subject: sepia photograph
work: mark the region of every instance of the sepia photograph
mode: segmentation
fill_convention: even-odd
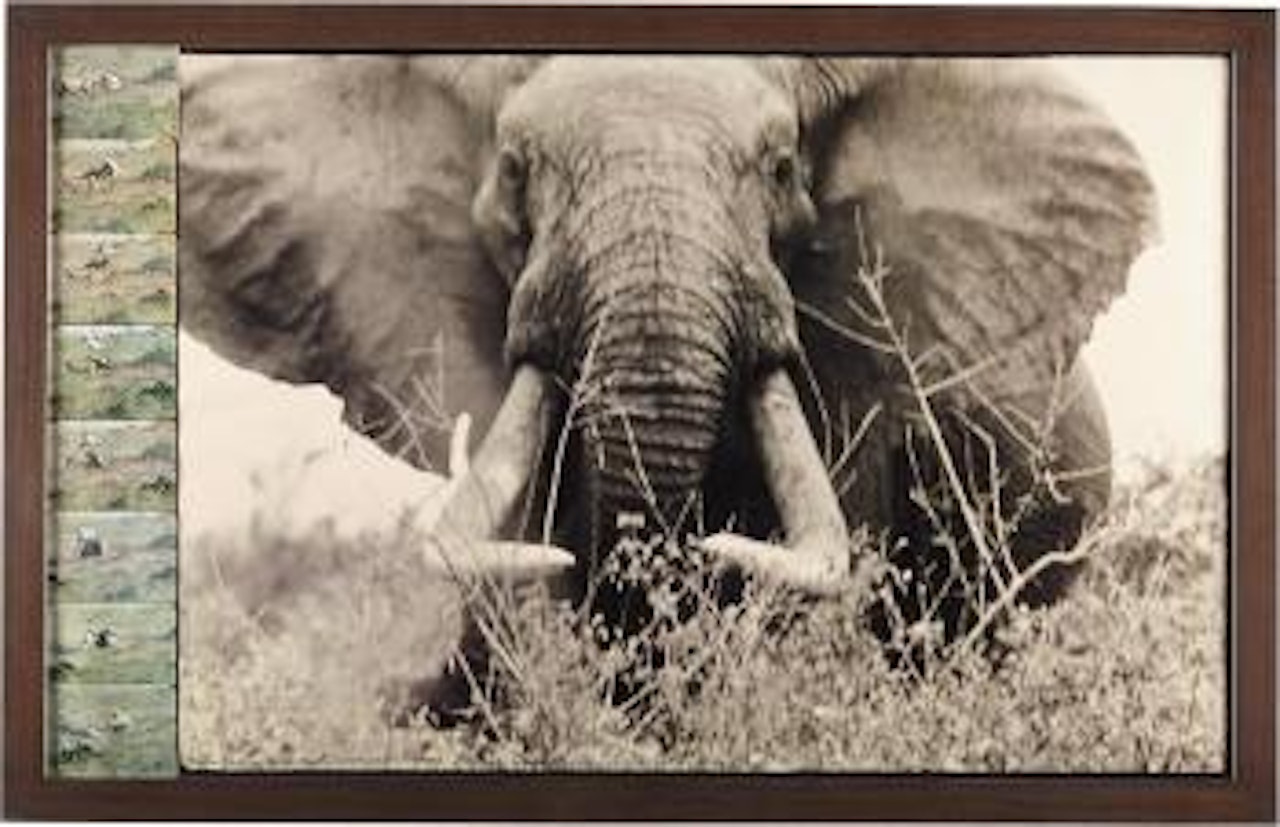
[[[183,54],[178,58],[177,233],[177,759],[187,772],[313,771],[1217,774],[1229,771],[1229,69],[1226,57],[1141,55],[1009,57],[591,54]],[[64,404],[96,405],[94,384]]]

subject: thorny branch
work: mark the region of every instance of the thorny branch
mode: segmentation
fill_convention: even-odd
[[[985,481],[974,479],[974,458],[970,456],[968,486],[946,438],[933,403],[943,393],[963,389],[1024,450],[1033,481],[1060,505],[1068,500],[1059,487],[1061,482],[1106,472],[1106,468],[1057,471],[1052,467],[1051,438],[1060,417],[1076,401],[1063,395],[1066,371],[1060,359],[1054,363],[1054,379],[1043,416],[1037,419],[1018,410],[1008,411],[993,401],[974,380],[1003,361],[999,353],[967,366],[957,364],[953,354],[936,342],[918,354],[912,352],[907,326],[893,319],[883,286],[891,274],[879,247],[872,256],[859,218],[857,225],[860,263],[852,277],[860,293],[847,299],[848,309],[875,334],[850,335],[851,340],[891,357],[903,373],[915,415],[922,424],[943,475],[945,494],[954,504],[964,524],[966,538],[979,555],[980,565],[976,598],[977,618],[961,640],[943,651],[943,663],[957,663],[958,656],[972,647],[1027,586],[1050,567],[1073,565],[1087,558],[1097,546],[1096,534],[1087,535],[1071,550],[1051,550],[1020,571],[1011,551],[1011,541],[1019,526],[1038,505],[1033,491],[1020,496],[1009,514],[1003,497],[1009,475],[1002,469],[995,437],[964,410],[955,410],[956,419],[981,445],[986,457]],[[930,625],[945,595],[958,583],[972,599],[975,587],[959,554],[960,539],[955,536],[925,484],[911,424],[907,422],[906,449],[914,483],[908,495],[931,525],[935,543],[946,551],[951,569],[931,605],[921,605],[920,620],[910,625],[888,590],[881,593],[886,611],[904,638]],[[926,364],[939,359],[948,369],[948,375],[928,382],[923,373]],[[806,313],[837,333],[855,333],[837,321],[806,309]],[[989,602],[986,594],[988,575],[996,592]],[[848,460],[843,455],[832,469],[842,467]],[[1012,421],[1014,416],[1026,423],[1025,428]],[[983,498],[974,493],[986,489],[989,493]]]

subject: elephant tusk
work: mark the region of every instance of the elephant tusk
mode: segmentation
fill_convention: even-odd
[[[519,367],[492,426],[472,460],[466,461],[465,443],[470,417],[459,417],[450,446],[450,474],[461,473],[452,484],[454,488],[429,530],[433,550],[453,574],[468,577],[490,575],[511,579],[534,579],[562,572],[573,566],[573,554],[554,546],[489,542],[509,520],[535,473],[540,451],[551,423],[552,403],[549,377],[531,366]]]
[[[458,583],[466,585],[543,583],[549,587],[551,596],[560,597],[568,594],[568,580],[566,576],[576,561],[571,552],[554,545],[505,541],[481,540],[468,540],[455,536],[436,534],[427,559],[434,567],[441,568]]]
[[[849,534],[841,507],[820,456],[791,379],[782,368],[762,378],[749,399],[750,419],[761,453],[767,487],[775,503],[785,536],[785,547],[730,533],[720,533],[704,539],[701,547],[757,576],[812,594],[827,596],[837,593],[848,583],[850,570]]]
[[[470,460],[467,450],[472,419],[469,414],[465,412],[457,416],[450,438],[448,460],[448,474],[451,479],[459,479],[466,474],[470,466]]]

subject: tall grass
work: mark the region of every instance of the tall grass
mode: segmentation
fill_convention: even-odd
[[[1119,490],[1116,504],[1099,524],[1090,563],[1066,599],[1044,609],[1013,608],[994,634],[1006,653],[999,659],[966,649],[948,667],[919,676],[890,664],[855,595],[814,604],[752,587],[739,604],[722,607],[703,599],[695,615],[676,621],[666,614],[645,635],[611,639],[564,603],[534,594],[506,605],[503,622],[511,659],[491,680],[477,682],[472,722],[441,731],[422,714],[398,719],[417,682],[439,673],[461,631],[464,609],[444,572],[402,571],[393,542],[336,543],[322,531],[310,538],[257,546],[252,556],[240,550],[184,550],[181,680],[183,757],[192,766],[222,768],[392,767],[426,769],[554,769],[715,770],[1221,772],[1225,759],[1225,514],[1221,460],[1209,459],[1175,476],[1158,467]],[[618,703],[611,692],[642,649],[664,653],[639,701]],[[224,562],[220,577],[198,562],[202,554]],[[703,582],[686,582],[671,588],[702,593]]]
[[[1118,504],[1088,535],[1090,566],[1067,599],[1043,609],[1007,604],[1007,621],[994,629],[994,647],[950,646],[940,636],[928,644],[945,666],[920,673],[892,665],[865,620],[865,603],[856,594],[813,604],[783,593],[753,587],[738,604],[718,606],[700,578],[669,581],[655,621],[638,635],[620,639],[578,620],[571,608],[534,601],[522,603],[508,622],[521,668],[505,672],[480,695],[491,712],[479,723],[486,735],[481,764],[523,769],[743,770],[1180,772],[1221,770],[1225,755],[1222,464],[1208,460],[1182,477],[1154,485],[1148,479],[1122,491]],[[621,676],[642,679],[641,690],[619,704],[615,690]],[[674,608],[692,593],[698,610],[684,618]]]

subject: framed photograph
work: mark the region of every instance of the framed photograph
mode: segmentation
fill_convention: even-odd
[[[1269,12],[1026,9],[62,6],[11,7],[6,369],[6,815],[31,818],[834,819],[1268,820],[1274,816],[1275,396],[1274,16]]]

